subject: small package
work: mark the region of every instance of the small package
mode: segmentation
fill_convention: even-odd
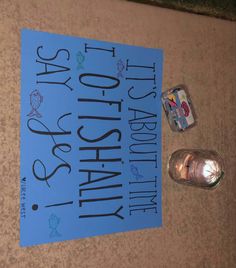
[[[170,126],[173,131],[183,131],[189,128],[194,126],[196,123],[196,118],[195,114],[189,94],[187,89],[185,85],[180,85],[166,91],[162,93],[162,103]]]

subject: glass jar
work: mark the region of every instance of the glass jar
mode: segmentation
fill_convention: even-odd
[[[172,179],[179,183],[185,184],[192,185],[205,188],[210,188],[214,187],[219,184],[220,181],[224,174],[223,167],[223,160],[217,152],[209,150],[193,149],[181,149],[174,152],[171,156],[169,160],[168,167],[168,173]]]

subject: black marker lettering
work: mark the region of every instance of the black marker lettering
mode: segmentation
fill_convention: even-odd
[[[80,169],[79,172],[86,173],[87,173],[87,176],[86,181],[80,184],[80,187],[90,184],[102,181],[116,177],[121,175],[121,172],[110,171],[92,170],[84,169]],[[99,178],[98,176],[99,174]],[[94,178],[95,177],[97,178]]]
[[[120,80],[118,78],[110,76],[98,74],[88,73],[84,73],[79,76],[79,82],[85,86],[94,88],[109,89],[113,89],[118,87],[120,83]],[[97,78],[97,80],[105,79],[107,80],[111,80],[115,81],[115,83],[110,85],[100,85],[89,83],[83,82],[84,78]]]
[[[82,136],[81,132],[84,127],[85,126],[81,126],[77,131],[77,133],[80,139],[87,142],[92,143],[98,142],[103,140],[107,138],[113,134],[116,133],[118,137],[117,140],[117,141],[121,141],[121,135],[122,135],[120,130],[116,129],[111,130],[107,132],[101,136],[97,138],[93,139],[89,139],[84,137],[85,136]]]
[[[155,61],[152,66],[144,65],[139,65],[129,64],[129,59],[127,59],[126,62],[126,70],[127,72],[129,68],[135,68],[148,69],[152,69],[153,71],[154,73],[155,71]]]
[[[46,75],[57,73],[63,72],[70,71],[70,68],[66,67],[67,66],[58,65],[54,64],[41,61],[36,60],[36,62],[44,65],[44,72],[38,73],[36,74],[37,76]],[[50,67],[57,67],[52,70],[50,71],[49,72],[48,67],[52,66]]]
[[[117,217],[122,220],[124,220],[124,217],[122,215],[118,214],[123,208],[123,206],[120,206],[115,212],[111,213],[95,214],[80,215],[79,218],[88,218],[103,217],[109,217],[113,216]]]
[[[96,50],[101,51],[108,52],[112,53],[112,57],[115,57],[115,49],[113,46],[111,49],[103,48],[89,46],[87,45],[89,44],[85,43],[85,53],[88,53],[88,50]]]
[[[86,159],[81,159],[80,162],[120,162],[123,160],[120,158],[100,158],[100,151],[104,151],[119,150],[121,149],[121,146],[99,146],[97,147],[80,147],[79,150],[82,151],[95,151],[96,153],[96,158]]]
[[[68,79],[63,82],[48,81],[38,81],[37,79],[36,83],[39,84],[46,84],[59,85],[63,85],[70,89],[70,91],[73,91],[73,88],[67,84],[71,79],[71,77],[68,78]]]
[[[50,61],[56,59],[59,54],[59,53],[64,52],[68,55],[67,56],[66,60],[68,61],[70,58],[70,54],[68,50],[66,49],[61,49],[57,50],[56,54],[55,55],[55,56],[47,58],[42,56],[40,56],[39,50],[43,49],[43,46],[39,46],[37,49],[37,56],[42,60]]]

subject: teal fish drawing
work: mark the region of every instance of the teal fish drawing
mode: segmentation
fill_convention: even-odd
[[[130,170],[131,168],[131,173],[133,174],[136,179],[137,180],[143,178],[143,177],[139,172],[138,168],[134,165],[131,165]]]
[[[51,230],[50,235],[49,233],[50,238],[60,237],[61,235],[57,230],[58,226],[60,222],[60,218],[58,218],[55,214],[51,214],[48,220],[49,226],[49,227]]]
[[[31,92],[30,97],[30,102],[31,110],[29,114],[27,114],[27,116],[32,117],[36,116],[37,118],[41,118],[42,116],[38,111],[38,110],[40,106],[43,101],[43,97],[38,90],[35,90]]]
[[[120,59],[117,63],[117,67],[118,73],[117,74],[117,78],[123,78],[123,73],[122,73],[125,67],[125,66],[122,60]]]
[[[84,69],[83,64],[85,60],[85,57],[82,52],[79,51],[76,55],[77,65],[78,63],[77,68],[78,69],[83,69],[83,67]]]

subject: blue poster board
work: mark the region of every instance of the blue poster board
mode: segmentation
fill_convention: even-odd
[[[21,177],[20,212],[20,245],[25,246],[133,230],[161,226],[162,222],[161,189],[161,101],[162,65],[163,57],[162,50],[145,48],[28,30],[22,30],[21,71],[21,142],[20,173]]]

